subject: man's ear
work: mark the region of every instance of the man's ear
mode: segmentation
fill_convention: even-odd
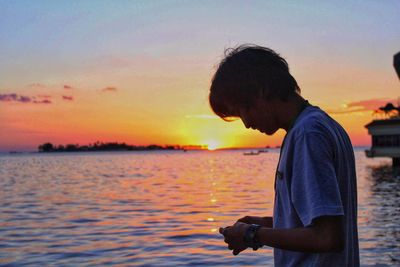
[[[272,97],[274,98],[268,97],[269,98],[264,97],[259,99],[259,105],[265,110],[269,111],[281,106],[281,101],[276,97]]]

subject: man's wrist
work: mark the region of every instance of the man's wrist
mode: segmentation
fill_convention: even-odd
[[[246,245],[247,246],[253,248],[253,250],[256,250],[262,246],[258,238],[257,239],[257,234],[258,230],[263,226],[256,224],[251,224],[247,229],[244,236],[244,242]]]

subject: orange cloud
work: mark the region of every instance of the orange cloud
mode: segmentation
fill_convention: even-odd
[[[73,87],[69,85],[65,85],[62,87],[66,90],[70,90],[74,88]]]
[[[103,87],[102,92],[115,92],[118,90],[116,89],[118,88],[114,87],[109,86],[109,87],[104,88]]]
[[[74,97],[72,96],[67,96],[63,95],[62,98],[64,100],[69,101],[73,101],[74,99]]]
[[[347,106],[348,107],[362,107],[367,110],[375,110],[379,108],[380,107],[385,106],[388,102],[395,103],[398,101],[396,99],[380,98],[375,98],[377,99],[372,99],[355,102],[348,103]]]

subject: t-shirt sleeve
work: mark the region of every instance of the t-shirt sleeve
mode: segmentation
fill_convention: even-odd
[[[329,216],[344,215],[340,194],[338,182],[334,167],[332,141],[328,139],[327,135],[319,132],[306,132],[299,136],[295,141],[291,187],[291,195],[292,203],[297,213],[304,226],[309,226],[315,218],[322,216]]]

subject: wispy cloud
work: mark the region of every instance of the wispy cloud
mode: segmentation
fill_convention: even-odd
[[[67,90],[71,90],[74,88],[72,86],[68,85],[63,85],[63,89]]]
[[[375,110],[382,106],[384,106],[388,103],[390,102],[396,105],[397,104],[397,100],[396,99],[382,98],[375,98],[377,99],[372,99],[355,102],[348,103],[347,106],[347,107],[351,108],[352,107],[362,107],[366,109],[367,110]]]
[[[326,112],[330,114],[346,114],[358,112],[362,112],[371,111],[364,108],[360,108],[348,109],[344,108],[342,109],[327,109]]]
[[[53,97],[50,95],[38,95],[36,96],[40,98],[49,99]]]
[[[339,109],[328,109],[327,112],[333,114],[345,114],[357,112],[367,112],[374,111],[380,109],[378,108],[384,106],[389,102],[394,104],[394,105],[398,104],[396,99],[382,98],[376,98],[372,99],[351,102],[343,105],[343,107]]]
[[[27,85],[29,86],[27,87],[36,88],[44,88],[47,86],[41,83],[32,83]]]
[[[12,94],[1,94],[0,97],[0,101],[7,102],[20,102],[24,103],[31,102],[31,98],[27,96],[18,95],[14,93],[10,93]]]
[[[215,115],[202,114],[199,114],[195,115],[186,115],[185,118],[190,119],[219,119],[219,117]]]
[[[116,92],[117,90],[117,88],[115,87],[109,86],[104,88],[100,91],[105,92]]]
[[[25,96],[23,95],[19,95],[15,93],[10,93],[12,94],[0,94],[0,101],[5,102],[15,102],[26,103],[45,104],[50,104],[52,103],[51,100],[47,99],[38,100],[34,97]]]
[[[67,96],[63,95],[62,98],[64,100],[69,101],[73,101],[74,99],[74,97],[72,96]]]
[[[48,99],[43,99],[45,100],[33,100],[32,103],[39,104],[51,104],[52,102],[52,101]]]

